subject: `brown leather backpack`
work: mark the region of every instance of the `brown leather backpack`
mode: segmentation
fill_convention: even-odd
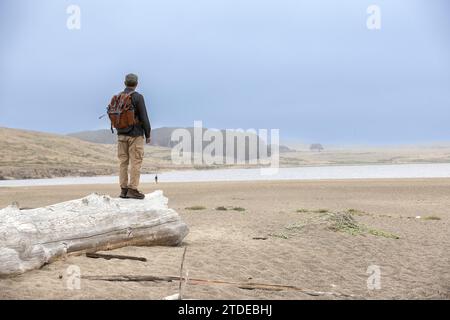
[[[108,104],[107,113],[111,122],[111,129],[113,132],[113,128],[118,129],[125,129],[139,123],[135,113],[135,109],[132,103],[132,94],[136,91],[132,91],[128,93],[122,92],[118,94],[113,96],[109,105]]]

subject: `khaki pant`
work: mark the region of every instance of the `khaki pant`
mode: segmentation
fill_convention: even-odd
[[[118,135],[118,156],[120,163],[120,172],[119,176],[120,182],[120,188],[126,188],[137,189],[139,184],[140,176],[140,171],[144,155],[144,137],[142,136],[134,137],[122,135]],[[128,168],[130,164],[130,182],[128,176]]]

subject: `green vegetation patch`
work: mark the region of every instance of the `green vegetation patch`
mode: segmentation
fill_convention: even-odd
[[[215,210],[220,211],[235,211],[242,212],[246,211],[246,209],[241,207],[237,207],[227,206],[229,207],[223,206],[219,206],[215,208]]]
[[[423,220],[441,220],[441,218],[437,216],[431,215],[432,216],[427,216],[423,217]]]
[[[206,207],[198,205],[194,206],[184,208],[187,210],[205,210],[206,208]]]
[[[312,211],[314,213],[327,213],[330,211],[327,209],[317,209]]]
[[[345,212],[352,215],[357,215],[359,216],[366,215],[366,212],[365,212],[361,210],[350,208],[351,209],[347,209]]]
[[[271,237],[283,239],[289,239],[289,238],[286,234],[280,233],[270,233],[269,236]]]
[[[331,222],[329,229],[338,232],[342,232],[347,233],[352,235],[369,234],[380,237],[395,239],[399,239],[399,236],[382,230],[373,229],[366,226],[357,222],[351,214],[347,212],[341,213],[333,213],[329,215],[328,221]]]
[[[395,239],[399,239],[400,237],[394,234],[381,230],[374,229],[368,228],[367,229],[367,233],[371,234],[371,235],[388,238]]]
[[[289,225],[285,227],[286,230],[293,231],[298,231],[302,230],[305,226],[305,224],[299,223],[296,223]]]
[[[363,228],[358,224],[351,214],[347,213],[334,213],[329,216],[328,220],[332,223],[328,228],[333,231],[347,233],[352,235],[356,235],[361,234],[364,232]]]

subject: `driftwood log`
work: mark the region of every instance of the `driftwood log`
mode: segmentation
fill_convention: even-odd
[[[147,195],[144,200],[118,199],[104,195],[92,194],[84,198],[35,209],[20,210],[18,204],[12,205],[0,210],[0,276],[19,274],[29,270],[38,268],[62,256],[69,254],[80,254],[102,250],[109,250],[130,245],[141,246],[161,245],[168,246],[175,246],[180,244],[188,232],[188,228],[176,212],[168,207],[168,199],[164,197],[162,191],[156,191]]]

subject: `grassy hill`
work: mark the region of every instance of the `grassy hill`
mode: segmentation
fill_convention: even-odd
[[[0,176],[0,180],[11,179],[25,179],[73,176],[89,176],[118,174],[117,148],[115,142],[117,137],[109,131],[92,131],[93,134],[86,133],[90,139],[97,134],[101,137],[98,143],[86,141],[79,137],[0,127]],[[171,149],[166,147],[146,145],[142,173],[152,173],[170,170],[201,169],[208,169],[220,167],[227,167],[227,165],[213,166],[187,164],[183,165],[174,165],[171,160]],[[105,138],[113,140],[109,143],[105,143]],[[168,136],[163,133],[163,137]]]
[[[117,141],[117,135],[111,133],[111,130],[107,129],[99,129],[101,130],[82,131],[68,134],[68,136],[74,137],[80,139],[84,141],[96,143],[107,144],[115,144]],[[171,135],[173,131],[178,128],[172,128],[164,127],[162,128],[152,128],[152,140],[151,145],[155,146],[166,147],[171,147]],[[192,129],[189,131],[192,132]]]
[[[85,176],[117,174],[117,167],[116,146],[87,142],[73,137],[32,131],[4,128],[0,128],[0,173],[0,179],[20,179],[71,176]],[[151,146],[146,146],[143,172],[153,172],[173,167],[170,161],[170,149]]]

